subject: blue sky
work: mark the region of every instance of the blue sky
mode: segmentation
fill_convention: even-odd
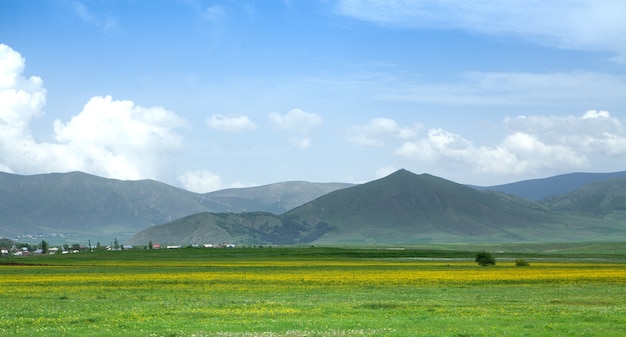
[[[366,0],[148,1],[88,1],[0,0],[0,171],[22,174],[80,171],[117,179],[154,179],[198,192],[271,183],[288,180],[366,182],[403,168],[416,173],[429,173],[466,184],[491,185],[572,172],[616,172],[626,169],[626,3],[620,0],[576,1],[471,1]]]

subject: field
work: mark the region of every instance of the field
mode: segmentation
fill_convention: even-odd
[[[20,258],[0,258],[0,335],[5,336],[451,336],[626,336],[626,253],[594,248],[594,253],[586,253],[584,244],[577,255],[568,247],[548,253],[526,252],[496,254],[497,266],[479,267],[472,260],[472,252],[442,249],[425,250],[414,248],[401,250],[338,248],[277,248],[144,250],[86,253]],[[531,264],[527,267],[517,267],[513,261],[520,256]]]

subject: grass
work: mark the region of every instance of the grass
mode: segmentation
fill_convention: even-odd
[[[590,262],[586,259],[563,262],[560,253],[533,255],[529,267],[516,267],[514,261],[499,261],[495,267],[477,267],[470,252],[442,250],[405,250],[318,248],[265,248],[222,250],[191,249],[148,251],[102,252],[9,259],[0,264],[0,336],[370,336],[626,336],[626,269],[623,261],[611,259]]]

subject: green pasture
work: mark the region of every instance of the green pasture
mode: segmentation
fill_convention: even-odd
[[[495,267],[480,267],[472,263],[472,251],[447,247],[391,249],[370,248],[281,248],[140,250],[27,257],[0,258],[0,336],[441,336],[458,337],[481,336],[626,336],[626,250],[623,245],[613,243],[605,248],[583,244],[576,246],[531,247],[518,254],[502,247],[493,248],[498,262]],[[531,263],[529,267],[516,267],[512,261],[519,255]]]

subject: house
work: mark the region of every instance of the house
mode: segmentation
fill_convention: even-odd
[[[159,244],[153,244],[152,247],[152,249],[161,249],[161,245]]]

